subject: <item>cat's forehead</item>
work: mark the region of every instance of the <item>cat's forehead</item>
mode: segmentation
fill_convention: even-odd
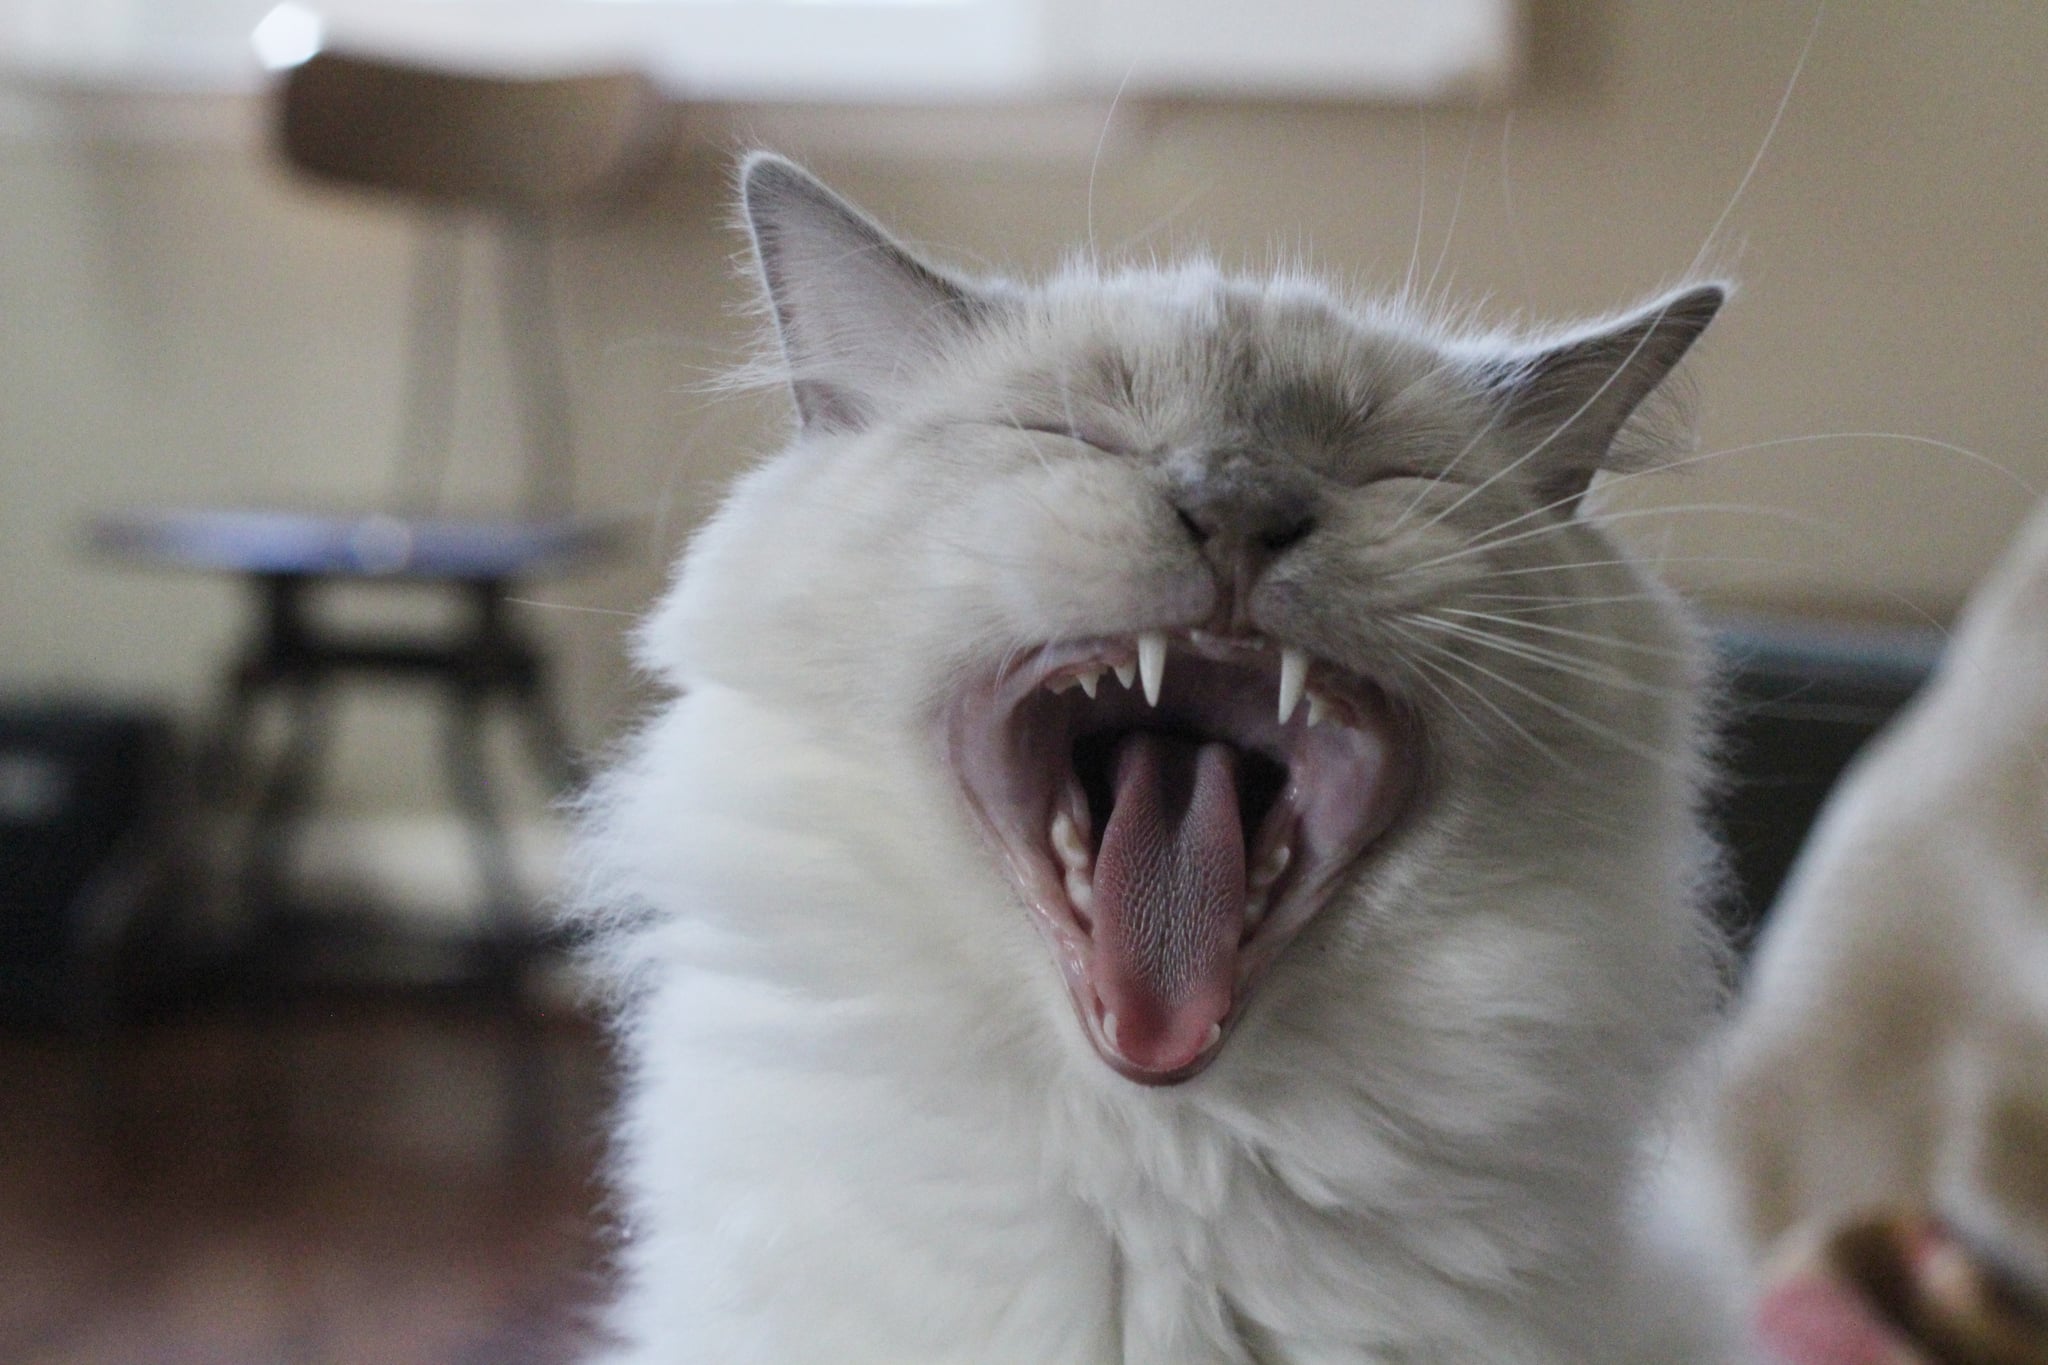
[[[1414,327],[1349,307],[1314,285],[1289,281],[1257,282],[1178,272],[1127,276],[1049,290],[1039,301],[1012,380],[1030,395],[1056,394],[1061,403],[1099,404],[1140,417],[1224,423],[1273,439],[1343,440],[1383,397],[1440,366],[1442,357]]]

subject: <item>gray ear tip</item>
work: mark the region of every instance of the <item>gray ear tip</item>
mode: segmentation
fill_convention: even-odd
[[[817,179],[796,163],[772,151],[755,150],[746,154],[740,163],[738,176],[743,204],[749,206],[791,193],[815,192],[819,185]]]
[[[1697,326],[1704,327],[1737,291],[1733,281],[1722,279],[1710,279],[1690,282],[1677,290],[1666,300],[1670,313],[1695,321]]]

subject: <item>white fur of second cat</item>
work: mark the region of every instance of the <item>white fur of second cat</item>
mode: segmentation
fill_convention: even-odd
[[[1713,315],[1723,290],[1695,284],[1608,323],[1532,338],[1479,334],[1396,308],[1356,308],[1304,280],[1233,280],[1206,266],[1107,274],[1082,265],[1041,286],[964,279],[916,258],[789,163],[757,156],[743,171],[746,210],[801,420],[790,448],[746,477],[689,549],[672,592],[639,635],[640,659],[675,693],[592,797],[584,827],[585,909],[617,995],[627,1083],[617,1147],[620,1296],[610,1321],[615,1365],[795,1362],[1331,1363],[1725,1361],[1712,1296],[1640,1238],[1638,1180],[1670,1101],[1669,1077],[1714,1000],[1715,950],[1699,908],[1710,862],[1696,824],[1699,645],[1679,609],[1601,530],[1585,489],[1596,470],[1671,450],[1631,419]],[[1193,1005],[1135,967],[1165,1021],[1153,1042],[1118,1034],[1104,944],[1120,913],[1046,879],[1045,818],[1062,799],[977,749],[990,697],[1077,643],[1092,650],[1018,708],[1138,707],[1141,686],[1187,714],[1238,705],[1191,689],[1284,678],[1297,651],[1324,722],[1316,739],[1297,714],[1241,743],[1308,755],[1277,797],[1224,794],[1297,832],[1265,915],[1207,971],[1228,996],[1199,1054],[1172,1040]],[[1299,788],[1327,769],[1381,814],[1368,823]],[[1230,859],[1214,894],[1231,908],[1264,903]],[[1104,877],[1108,850],[1073,855]]]

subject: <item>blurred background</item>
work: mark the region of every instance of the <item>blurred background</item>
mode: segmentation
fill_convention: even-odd
[[[320,13],[229,0],[15,0],[0,4],[0,715],[0,824],[12,872],[10,1026],[0,1058],[0,1359],[21,1360],[565,1360],[603,1263],[590,1177],[608,1077],[586,1010],[536,926],[514,991],[464,995],[468,958],[405,948],[473,938],[483,901],[504,900],[447,790],[442,693],[389,680],[332,688],[331,741],[296,802],[282,865],[293,898],[374,926],[278,990],[249,991],[241,826],[217,812],[254,799],[216,772],[224,679],[261,623],[252,574],[109,550],[96,518],[175,508],[386,509],[402,471],[419,215],[403,202],[289,174],[276,148],[275,66],[343,41],[452,66],[521,73],[630,63],[660,96],[629,190],[548,230],[578,510],[617,528],[582,573],[507,578],[508,627],[552,669],[570,752],[599,754],[653,699],[626,661],[625,635],[728,478],[787,434],[781,398],[712,392],[754,339],[730,212],[734,153],[761,144],[797,156],[912,240],[967,268],[1042,272],[1091,240],[1106,257],[1204,249],[1248,270],[1301,259],[1371,292],[1416,287],[1511,322],[1608,311],[1702,267],[1742,286],[1692,363],[1706,462],[1616,491],[1627,532],[1748,646],[1755,673],[1798,672],[1788,723],[1854,722],[1804,744],[1827,773],[1918,676],[1952,613],[2048,483],[2040,312],[2048,294],[2047,8],[2028,4],[1776,6],[1653,0],[1265,0],[950,0],[852,5],[771,0],[361,0]],[[519,508],[521,412],[490,272],[507,248],[486,226],[464,236],[439,306],[460,316],[444,490],[448,508],[503,517]],[[549,785],[495,723],[482,740],[530,924],[542,925],[562,839]],[[341,625],[434,635],[463,608],[355,566],[321,609]],[[289,750],[289,709],[247,720],[255,750]],[[54,821],[80,872],[50,874]]]

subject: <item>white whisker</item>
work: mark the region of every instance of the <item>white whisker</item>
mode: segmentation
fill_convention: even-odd
[[[1602,525],[1652,516],[1709,513],[1738,514],[1785,522],[1818,532],[1825,532],[1827,528],[1812,518],[1788,510],[1743,503],[1696,503],[1623,510],[1598,514],[1597,522]],[[1575,520],[1564,520],[1529,529],[1509,536],[1490,538],[1492,528],[1478,533],[1451,551],[1404,566],[1396,573],[1413,573],[1540,537],[1585,528],[1585,524]]]
[[[1445,651],[1440,650],[1463,666],[1626,752],[1662,768],[1678,766],[1672,756],[1576,711],[1553,698],[1466,657]]]
[[[1522,621],[1505,621],[1513,628],[1639,654],[1666,659],[1680,659],[1688,657],[1683,651],[1674,651],[1623,638],[1536,622]],[[1495,621],[1503,619],[1491,613],[1446,607],[1437,609],[1440,615]]]
[[[633,618],[637,618],[641,613],[632,611],[542,600],[509,597],[502,599],[511,604],[543,609]]]

